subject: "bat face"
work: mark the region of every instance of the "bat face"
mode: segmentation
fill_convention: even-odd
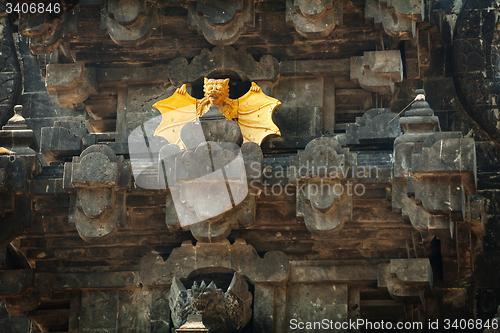
[[[218,105],[225,101],[229,99],[229,79],[209,79],[205,78],[204,85],[205,99],[209,100],[211,105]]]

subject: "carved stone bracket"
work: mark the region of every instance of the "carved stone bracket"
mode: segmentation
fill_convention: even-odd
[[[83,63],[71,63],[63,64],[55,63],[46,65],[46,88],[50,95],[55,95],[60,106],[63,107],[75,107],[87,99],[90,94],[95,93],[97,88],[96,83],[96,72],[95,68],[86,68]]]
[[[30,181],[39,168],[38,159],[34,150],[29,147],[35,142],[33,131],[27,128],[25,120],[22,116],[22,106],[15,106],[16,113],[0,131],[0,247],[6,246],[12,239],[22,232],[23,228],[31,223],[31,197],[29,193]]]
[[[365,3],[365,18],[373,18],[376,24],[381,24],[383,28],[389,36],[396,37],[403,39],[411,39],[416,37],[416,23],[421,22],[424,18],[424,13],[425,7],[422,0],[367,0]]]
[[[288,25],[293,25],[298,33],[304,37],[308,38],[325,37],[334,29],[336,25],[342,24],[342,1],[338,0],[325,0],[310,2],[312,1],[296,0],[287,0],[286,5],[286,19]]]
[[[275,79],[279,72],[279,65],[277,59],[269,55],[265,55],[258,62],[242,48],[236,51],[235,49],[229,46],[218,46],[210,51],[205,49],[189,63],[185,58],[178,58],[171,61],[168,66],[169,79],[175,82],[182,82],[187,83],[192,82],[215,71],[229,71],[236,72],[241,78],[245,77],[252,81],[266,80],[270,81]]]
[[[238,239],[232,244],[227,240],[217,243],[198,243],[194,247],[190,241],[185,242],[179,247],[174,249],[166,261],[157,255],[149,255],[142,258],[139,265],[139,271],[141,283],[147,286],[167,286],[173,284],[174,277],[185,279],[197,273],[220,271],[227,272],[228,270],[241,274],[253,283],[260,282],[276,283],[285,281],[288,277],[289,263],[287,255],[280,251],[267,252],[262,260],[251,245],[247,245],[244,240]]]
[[[357,154],[349,152],[349,148],[341,148],[340,144],[334,139],[329,137],[323,137],[312,140],[306,147],[304,151],[299,151],[297,156],[291,156],[290,163],[293,171],[290,180],[296,183],[297,189],[297,217],[303,217],[307,228],[314,235],[318,237],[325,236],[340,231],[345,223],[352,215],[353,179],[357,179]]]
[[[379,288],[386,288],[392,298],[410,303],[424,302],[424,289],[432,289],[433,283],[433,272],[428,258],[422,258],[420,259],[391,259],[389,264],[379,264],[377,277]]]
[[[64,6],[60,6],[62,15],[54,16],[54,13],[45,12],[41,13],[24,13],[20,15],[19,26],[19,31],[22,37],[30,38],[30,49],[34,55],[48,54],[58,48],[62,41],[62,38],[70,31],[76,31],[78,24],[78,8],[76,7],[67,12],[65,11]]]
[[[104,145],[93,145],[83,151],[79,157],[74,157],[72,162],[65,163],[64,170],[64,189],[71,192],[69,219],[69,223],[74,223],[82,239],[89,241],[101,239],[115,230],[117,222],[125,218],[125,208],[124,193],[130,184],[130,165],[124,161],[123,156],[116,156],[112,149]]]
[[[218,0],[198,0],[190,3],[188,9],[188,24],[195,29],[201,30],[207,41],[215,45],[230,45],[236,42],[244,31],[246,26],[255,26],[254,1],[250,0],[238,0],[222,2]]]
[[[390,109],[386,108],[382,108],[378,109],[370,109],[365,112],[362,117],[356,117],[356,123],[346,124],[346,140],[347,144],[356,144],[382,142],[393,142],[393,140],[401,135],[401,131],[399,123],[399,116],[392,114]]]
[[[390,50],[388,51],[376,51],[364,52],[363,57],[351,57],[350,62],[350,77],[352,81],[358,84],[364,89],[373,92],[377,92],[381,94],[387,94],[394,93],[394,83],[403,81],[403,69],[400,50]]]
[[[195,281],[191,289],[186,289],[179,279],[174,276],[169,296],[169,304],[171,311],[172,320],[175,328],[184,328],[176,332],[188,332],[188,328],[204,328],[206,332],[210,331],[225,332],[230,333],[241,329],[248,323],[252,316],[252,312],[251,308],[253,296],[248,290],[248,286],[243,277],[238,273],[234,273],[233,278],[226,292],[219,290],[213,281],[207,286],[203,280],[199,286]],[[186,325],[186,322],[193,321],[192,317],[198,317],[197,321],[197,327],[192,322]]]
[[[145,42],[150,35],[152,28],[156,27],[156,17],[147,0],[108,0],[107,5],[102,12],[101,22],[101,27],[107,30],[111,38],[116,44],[126,46],[137,46]]]

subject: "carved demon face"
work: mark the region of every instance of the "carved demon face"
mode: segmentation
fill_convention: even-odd
[[[204,78],[204,88],[205,98],[209,100],[211,105],[219,105],[225,100],[229,99],[229,79],[210,79]]]

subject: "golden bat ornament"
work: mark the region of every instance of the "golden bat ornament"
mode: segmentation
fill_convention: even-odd
[[[239,125],[245,142],[254,142],[260,145],[267,136],[275,134],[281,135],[278,127],[273,123],[272,116],[275,108],[282,103],[278,100],[264,94],[258,86],[253,81],[249,92],[237,99],[229,99],[229,79],[210,79],[204,78],[204,98],[200,100],[194,98],[187,93],[185,85],[177,89],[172,96],[153,105],[162,113],[162,121],[155,131],[155,136],[165,138],[169,143],[183,146],[180,137],[181,129],[186,123],[196,121],[198,117],[209,111],[210,106],[215,105],[219,106],[219,110],[227,120],[235,120]]]

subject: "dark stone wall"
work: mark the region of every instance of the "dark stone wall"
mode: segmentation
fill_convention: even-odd
[[[450,290],[438,280],[433,291],[425,293],[427,298],[433,300],[425,304],[429,306],[426,312],[436,318],[474,318],[489,319],[493,318],[500,303],[500,269],[500,202],[500,145],[489,136],[468,114],[461,103],[449,67],[451,54],[449,50],[452,45],[446,45],[435,44],[430,58],[431,63],[422,80],[405,80],[397,85],[394,97],[390,105],[393,112],[400,112],[413,98],[415,89],[423,88],[426,92],[426,100],[439,118],[441,131],[459,131],[466,137],[474,138],[476,146],[477,168],[477,195],[483,198],[484,208],[482,215],[482,226],[483,232],[482,239],[477,242],[471,242],[471,259],[472,273],[464,278],[461,285]],[[447,38],[442,38],[445,43]]]

